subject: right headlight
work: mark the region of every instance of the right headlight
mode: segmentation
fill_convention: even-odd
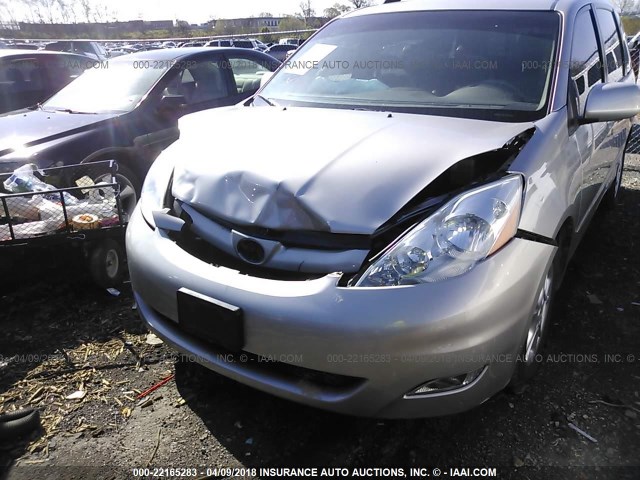
[[[385,287],[437,282],[464,274],[480,262],[497,251],[513,238],[517,232],[521,213],[523,194],[523,178],[514,174],[497,181],[466,192],[453,199],[428,218],[409,231],[377,259],[371,265],[357,281],[355,287]]]

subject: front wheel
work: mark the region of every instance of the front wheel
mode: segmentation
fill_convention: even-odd
[[[516,369],[509,386],[513,390],[520,390],[526,383],[537,371],[540,365],[540,355],[542,351],[549,326],[552,306],[555,292],[555,279],[558,269],[557,262],[562,261],[557,254],[555,261],[548,268],[541,286],[537,294],[535,307],[527,326],[527,334],[518,359]]]

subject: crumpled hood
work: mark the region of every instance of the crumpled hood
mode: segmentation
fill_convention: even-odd
[[[237,225],[250,225],[279,230],[302,230],[357,234],[371,234],[389,219],[438,176],[456,162],[474,155],[499,148],[533,124],[515,124],[408,114],[311,108],[234,107],[189,115],[180,121],[181,138],[167,151],[176,161],[172,193],[174,197],[187,203],[204,213]]]
[[[0,117],[0,157],[15,150],[19,150],[41,144],[86,130],[94,128],[96,124],[122,114],[71,114],[63,112],[53,112],[41,110],[28,111],[28,109]]]

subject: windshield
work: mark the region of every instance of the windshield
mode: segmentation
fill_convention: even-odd
[[[372,109],[511,121],[525,121],[543,117],[546,111],[551,82],[560,22],[556,12],[446,11],[431,11],[367,15],[336,20],[300,48],[267,85],[260,95],[278,104]]]
[[[43,104],[43,108],[51,110],[68,110],[85,113],[112,113],[127,112],[133,110],[142,99],[170,67],[172,62],[147,61],[136,59],[136,60],[104,62],[87,70],[79,77]]]

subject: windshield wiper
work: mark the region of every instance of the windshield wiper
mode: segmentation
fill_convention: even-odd
[[[253,99],[258,98],[270,106],[274,107],[278,106],[278,105],[269,99],[259,94],[255,94]]]

